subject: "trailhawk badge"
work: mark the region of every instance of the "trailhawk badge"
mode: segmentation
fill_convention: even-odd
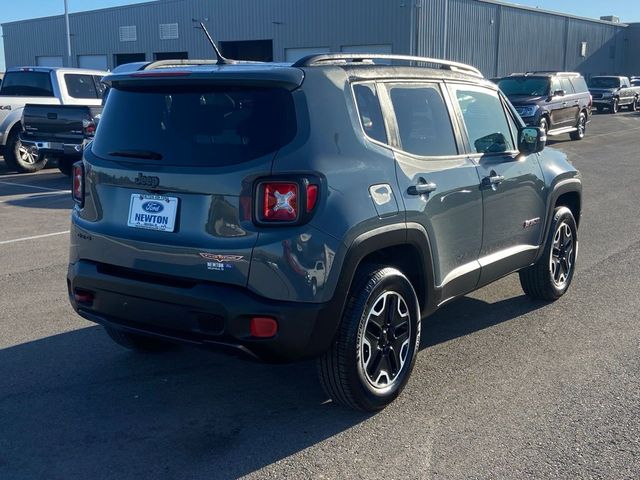
[[[208,253],[204,252],[200,252],[199,255],[203,258],[207,260],[212,260],[218,262],[236,262],[241,260],[245,257],[241,255],[225,255]]]

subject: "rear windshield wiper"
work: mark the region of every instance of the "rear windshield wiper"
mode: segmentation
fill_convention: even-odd
[[[164,157],[159,153],[155,152],[146,150],[122,150],[118,151],[109,152],[110,156],[133,158],[147,159],[156,160],[160,160]]]

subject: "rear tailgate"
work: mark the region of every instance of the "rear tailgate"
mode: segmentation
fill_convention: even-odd
[[[250,260],[258,237],[258,229],[252,222],[252,198],[255,179],[270,175],[273,159],[279,149],[293,140],[296,133],[296,115],[291,92],[281,87],[166,84],[159,81],[139,87],[135,84],[112,88],[94,141],[84,155],[86,174],[85,205],[75,216],[75,260],[91,260],[106,268],[109,273],[127,275],[133,270],[180,278],[205,280],[245,286],[248,281]]]
[[[95,107],[71,105],[45,105],[27,104],[24,109],[23,116],[23,122],[24,132],[22,138],[27,141],[60,144],[82,145],[85,138],[85,129],[87,122],[99,117],[103,107]]]

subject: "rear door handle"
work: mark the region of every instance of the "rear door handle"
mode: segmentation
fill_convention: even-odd
[[[424,178],[420,178],[418,183],[416,185],[412,185],[407,189],[408,194],[412,195],[416,195],[416,196],[430,193],[436,190],[437,186],[434,182],[427,182]]]

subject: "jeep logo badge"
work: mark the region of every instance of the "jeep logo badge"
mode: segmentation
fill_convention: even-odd
[[[139,173],[137,177],[135,179],[135,184],[143,186],[157,187],[159,184],[159,177],[155,176],[146,176],[142,174],[144,173]]]

